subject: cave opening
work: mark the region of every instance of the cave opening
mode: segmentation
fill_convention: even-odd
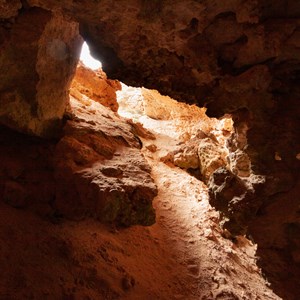
[[[89,45],[88,45],[86,41],[84,41],[81,48],[80,57],[80,61],[87,67],[93,70],[96,70],[102,67],[102,63],[98,60],[93,57],[90,51]]]

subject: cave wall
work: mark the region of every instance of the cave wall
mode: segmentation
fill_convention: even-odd
[[[2,124],[26,133],[42,136],[54,136],[59,129],[68,99],[68,89],[78,61],[80,45],[83,41],[79,34],[79,27],[77,23],[66,18],[61,14],[35,7],[31,8],[22,6],[17,2],[4,1],[1,7],[2,20],[1,18],[0,41],[1,46],[0,55],[0,65],[2,71],[0,75],[0,120]],[[3,5],[7,8],[7,11],[3,10]],[[17,4],[14,11],[13,3]]]
[[[81,42],[81,36],[89,42],[93,54],[101,59],[104,69],[110,78],[117,78],[128,84],[157,88],[162,92],[182,101],[207,106],[209,115],[219,117],[227,113],[232,114],[235,124],[235,134],[229,146],[232,152],[243,150],[249,155],[254,173],[266,175],[265,188],[260,196],[266,204],[276,194],[290,189],[298,178],[299,161],[295,156],[300,152],[299,131],[299,108],[298,101],[300,93],[298,85],[300,74],[300,4],[297,0],[281,1],[227,0],[222,2],[212,1],[148,1],[144,0],[118,1],[61,1],[49,0],[9,1],[1,0],[0,61],[2,72],[0,76],[0,122],[14,129],[41,136],[52,136],[59,127],[66,106],[70,84],[74,74]]]
[[[300,152],[299,100],[300,96],[300,0],[186,0],[121,0],[117,1],[105,0],[82,1],[74,0],[0,0],[0,104],[0,123],[19,131],[44,137],[55,136],[60,128],[67,101],[71,81],[75,73],[82,37],[88,42],[94,55],[102,61],[103,67],[109,78],[116,78],[128,84],[156,88],[161,92],[182,101],[207,107],[209,116],[220,117],[227,113],[232,114],[236,131],[228,145],[233,157],[243,151],[249,156],[253,173],[265,176],[265,183],[255,190],[254,196],[243,202],[243,210],[253,209],[251,217],[259,212],[261,218],[270,206],[280,203],[294,189],[299,176],[300,160],[295,158]],[[285,266],[291,264],[299,265],[298,257],[287,254],[286,249],[291,245],[287,236],[280,244],[271,242],[266,246],[272,254],[275,248],[285,253]],[[284,222],[285,228],[299,228],[298,215]],[[252,233],[258,241],[265,238],[257,227],[252,225]],[[274,224],[269,220],[265,236],[270,235]],[[293,238],[293,243],[298,245],[300,239]],[[269,261],[265,260],[265,265],[269,266]]]
[[[220,2],[214,1],[150,1],[142,0],[120,1],[55,1],[33,0],[20,2],[2,0],[1,4],[1,68],[7,71],[2,74],[1,87],[1,122],[14,128],[41,135],[61,119],[67,98],[67,91],[75,70],[80,42],[79,32],[88,41],[94,55],[100,59],[109,78],[116,78],[128,84],[155,88],[177,99],[207,107],[209,115],[219,117],[226,113],[233,113],[246,108],[250,114],[250,120],[247,146],[255,171],[264,173],[273,168],[275,152],[280,152],[290,169],[294,167],[296,154],[300,152],[295,136],[299,128],[297,117],[299,92],[296,88],[300,69],[300,3],[295,0],[262,1],[228,0]],[[284,150],[286,143],[294,145],[292,151]],[[278,111],[281,116],[282,122],[278,121]],[[21,37],[28,39],[23,45]],[[288,123],[282,129],[281,122]]]

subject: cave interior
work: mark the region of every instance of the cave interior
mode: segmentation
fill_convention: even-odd
[[[83,1],[73,0],[0,0],[0,201],[1,205],[0,232],[0,262],[1,270],[0,299],[286,299],[297,300],[300,296],[300,104],[300,2],[296,0],[226,0],[222,1],[198,0],[122,0],[118,1],[104,0]],[[79,60],[83,42],[87,43],[93,58],[101,62],[94,69]]]

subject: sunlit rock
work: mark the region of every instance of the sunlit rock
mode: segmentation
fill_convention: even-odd
[[[83,102],[86,98],[86,100],[91,99],[101,104],[110,108],[114,111],[118,111],[118,104],[116,100],[116,90],[122,89],[120,83],[116,80],[112,80],[108,79],[105,73],[100,69],[95,72],[88,68],[83,64],[79,63],[76,70],[75,76],[72,82],[70,90],[70,94]]]

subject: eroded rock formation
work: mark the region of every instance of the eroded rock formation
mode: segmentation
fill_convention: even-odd
[[[2,16],[2,23],[0,36],[1,49],[0,54],[1,68],[0,99],[1,103],[0,114],[1,123],[23,132],[40,136],[55,136],[62,126],[61,122],[68,99],[68,91],[78,60],[81,41],[78,23],[66,18],[61,14],[38,8],[23,8],[16,0],[16,10],[10,9],[13,3],[4,1],[1,7],[7,8],[7,16]]]
[[[80,62],[77,66],[75,76],[74,76],[70,90],[70,95],[84,102],[85,100],[90,101],[89,98],[103,105],[104,106],[109,107],[112,111],[117,112],[118,108],[118,104],[116,100],[116,90],[121,90],[121,84],[116,80],[112,80],[108,79],[105,73],[100,69],[95,72],[92,70],[86,67]]]
[[[155,215],[152,205],[152,200],[158,192],[150,174],[151,169],[140,152],[141,143],[138,137],[134,132],[135,128],[108,108],[101,105],[84,95],[81,88],[84,83],[83,78],[77,76],[72,86],[72,92],[78,99],[72,96],[65,115],[65,123],[62,136],[59,140],[44,142],[38,138],[22,136],[12,132],[7,134],[1,127],[1,142],[7,146],[1,147],[1,169],[0,196],[3,201],[16,208],[25,208],[30,207],[50,218],[61,217],[76,220],[92,217],[103,222],[108,222],[126,226],[134,224],[152,225],[155,221]],[[109,85],[104,78],[104,83],[95,90],[88,89],[92,95],[102,94],[102,102],[113,108],[117,107],[116,96],[116,89],[112,88],[113,80]],[[93,72],[80,65],[78,71],[89,74]],[[102,81],[94,74],[97,80]],[[19,153],[18,147],[22,148]],[[117,82],[113,85],[118,86]]]
[[[12,82],[3,80],[3,101],[10,104],[2,105],[7,108],[2,114],[3,122],[16,128],[41,133],[43,129],[31,129],[40,125],[28,124],[30,119],[35,119],[37,124],[57,121],[62,117],[69,81],[74,72],[74,63],[76,59],[77,35],[74,20],[79,23],[80,33],[90,44],[93,53],[101,59],[105,70],[111,78],[115,77],[127,83],[156,87],[162,92],[181,100],[206,105],[210,115],[221,116],[225,113],[234,113],[240,109],[248,109],[250,116],[250,130],[248,136],[248,152],[258,172],[265,172],[273,167],[275,152],[284,152],[282,144],[288,135],[285,130],[280,130],[273,120],[278,117],[277,112],[288,100],[293,111],[298,109],[294,100],[299,93],[293,82],[297,81],[299,71],[299,4],[295,0],[285,1],[223,1],[222,4],[209,1],[189,1],[183,3],[179,1],[123,1],[116,3],[109,1],[82,3],[71,1],[60,2],[54,1],[32,0],[21,7],[20,1],[2,1],[2,44],[6,45],[2,51],[2,68],[10,70],[9,66],[13,60],[21,63],[18,73],[5,74],[25,89],[25,99],[21,93],[16,94],[9,92]],[[25,48],[17,50],[14,57],[9,57],[5,54],[18,39],[18,27],[20,23],[27,37],[31,37],[36,43],[25,43],[31,58],[22,59],[19,54],[26,53]],[[37,22],[47,25],[51,18],[53,26],[61,28],[53,33],[46,31],[48,43],[40,39],[43,29],[30,28],[30,23]],[[48,53],[47,66],[57,66],[54,71],[38,62],[39,58],[34,54],[38,40],[40,44],[40,53]],[[298,143],[291,152],[285,153],[288,169],[294,165],[299,148]],[[56,74],[52,81],[51,93],[47,90],[43,91],[43,77],[50,78],[50,72]],[[299,126],[295,116],[291,116],[289,122],[293,128]],[[19,101],[18,107],[23,107],[21,115],[14,107]],[[49,70],[49,74],[42,77],[43,69]],[[289,143],[296,138],[296,131],[289,139]],[[63,71],[65,62],[69,66],[68,70]],[[56,83],[57,74],[61,73],[60,80]],[[29,21],[26,14],[33,14]],[[273,180],[282,180],[278,176]],[[61,58],[64,63],[57,63]],[[282,122],[287,118],[282,115]],[[270,138],[270,133],[276,138]]]
[[[69,119],[64,128],[64,135],[57,145],[54,155],[55,165],[55,178],[57,182],[55,208],[66,217],[78,219],[92,216],[104,222],[114,222],[121,225],[130,225],[135,224],[152,225],[155,221],[155,215],[152,205],[152,199],[156,196],[157,191],[150,174],[151,169],[140,152],[141,145],[139,139],[132,131],[132,127],[109,110],[96,103],[84,101],[84,107],[81,102],[71,97],[70,108],[67,113]]]
[[[234,123],[234,133],[228,141],[230,173],[223,177],[221,161],[211,168],[215,173],[204,175],[223,179],[219,186],[227,190],[226,182],[238,182],[237,176],[250,179],[253,174],[265,176],[265,183],[254,188],[255,197],[236,199],[220,196],[225,202],[223,213],[228,214],[233,199],[237,207],[242,206],[246,212],[249,203],[252,213],[251,218],[241,218],[246,224],[258,213],[263,215],[270,205],[279,202],[281,193],[291,192],[299,178],[300,150],[299,131],[300,61],[300,5],[298,0],[254,1],[250,0],[202,1],[191,0],[185,1],[174,0],[153,1],[139,0],[103,1],[0,0],[0,120],[1,124],[24,133],[45,137],[59,136],[64,125],[63,115],[66,109],[71,81],[75,73],[82,38],[88,41],[94,55],[100,58],[109,77],[134,85],[142,85],[154,88],[177,99],[207,107],[209,116],[220,117],[227,113],[232,115]],[[91,167],[86,165],[85,154],[90,159],[103,155],[95,151],[93,119],[84,129],[77,130],[76,120],[69,120],[66,129],[70,129],[60,141],[58,149],[70,149],[77,146],[81,149],[86,149],[88,153],[76,152],[66,158],[63,153],[55,160],[58,166],[61,155],[69,165],[72,174],[76,174],[78,161],[82,169]],[[10,168],[6,166],[4,174],[9,173],[9,181],[2,184],[1,190],[6,201],[17,207],[26,206],[28,196],[21,182],[15,182],[15,178],[23,178],[23,167]],[[297,247],[298,243],[293,232],[297,232],[298,220],[287,218],[286,231],[290,237],[282,248]],[[118,152],[107,145],[115,143],[127,149],[124,140],[117,141],[101,141],[110,155]],[[196,167],[194,147],[179,152],[191,159],[191,164]],[[287,264],[298,263],[297,255],[290,249],[291,255],[284,256]],[[88,130],[92,137],[82,145],[80,130]],[[108,87],[106,94],[110,96],[112,87],[104,77],[102,82]],[[81,101],[86,101],[85,96],[92,97],[81,88],[80,93]],[[182,154],[174,158],[182,166]],[[148,106],[148,110],[156,117],[157,111]],[[53,163],[40,162],[47,169]],[[52,182],[52,175],[45,175],[48,181]],[[43,189],[48,202],[48,188]],[[61,200],[61,210],[68,211]],[[96,92],[95,97],[102,102],[100,94]],[[211,140],[205,149],[213,148]],[[162,108],[163,114],[168,115],[167,108]],[[129,143],[136,153],[137,146]],[[235,221],[235,209],[231,217]],[[50,142],[49,149],[55,146]],[[274,244],[269,243],[270,250]],[[213,184],[212,190],[218,185]],[[190,140],[182,137],[183,141]]]

